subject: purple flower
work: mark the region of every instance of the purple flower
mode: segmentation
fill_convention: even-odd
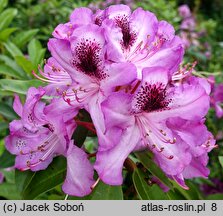
[[[136,78],[136,70],[133,64],[129,63],[114,63],[112,64],[106,60],[105,40],[103,30],[98,26],[93,24],[89,24],[76,28],[69,40],[63,39],[50,39],[48,45],[52,55],[61,66],[65,69],[72,79],[72,84],[67,90],[63,92],[63,98],[68,104],[79,109],[84,108],[90,113],[100,139],[103,135],[105,129],[103,122],[103,115],[101,111],[100,104],[110,92],[115,91],[116,86],[130,85]]]
[[[23,107],[17,95],[13,105],[14,109],[21,118],[21,120],[15,120],[10,123],[10,135],[6,137],[5,141],[7,150],[16,155],[15,168],[19,169],[23,171],[28,169],[35,171],[46,169],[48,165],[52,162],[53,158],[58,155],[64,155],[67,159],[68,166],[67,173],[67,177],[63,186],[65,193],[72,195],[81,196],[88,195],[91,191],[91,185],[94,183],[93,178],[93,168],[87,159],[87,155],[80,149],[73,145],[73,141],[71,141],[71,137],[76,125],[73,118],[68,119],[62,115],[55,114],[52,110],[47,110],[44,103],[40,101],[45,92],[42,88],[37,89],[32,87],[28,90],[26,102]],[[82,163],[81,167],[76,164]]]
[[[43,72],[39,67],[40,74],[45,78],[40,77],[36,74],[33,71],[34,76],[43,81],[49,83],[44,89],[46,94],[49,95],[58,96],[56,95],[61,95],[63,91],[67,90],[70,85],[71,85],[72,81],[70,75],[57,63],[55,59],[51,57],[51,58],[48,59],[44,67],[44,68]]]
[[[187,18],[191,16],[191,12],[189,7],[187,6],[189,5],[183,4],[185,5],[181,5],[178,9],[179,15],[183,18]]]
[[[194,31],[195,30],[196,22],[195,24],[195,19],[193,17],[189,17],[191,18],[184,19],[181,24],[181,26],[180,26],[182,30]]]
[[[110,61],[117,62],[131,62],[135,64],[137,68],[139,79],[142,75],[141,72],[144,67],[162,66],[168,68],[172,72],[176,71],[182,59],[184,52],[182,46],[182,42],[179,37],[175,36],[174,28],[170,24],[165,21],[161,21],[159,22],[154,14],[148,11],[144,11],[143,9],[139,8],[132,13],[129,7],[124,5],[116,5],[108,7],[105,11],[105,18],[102,23],[102,27],[104,27],[107,40],[108,40],[107,49],[107,57]]]
[[[70,21],[67,23],[58,25],[53,34],[54,38],[66,40],[67,44],[72,43],[82,34],[84,30],[96,32],[101,32],[99,38],[103,38],[100,43],[103,47],[103,51],[106,55],[105,60],[118,63],[121,62],[133,62],[137,68],[139,78],[141,78],[141,71],[144,67],[153,66],[161,66],[166,67],[173,72],[177,70],[183,56],[183,44],[179,37],[175,36],[174,28],[170,24],[165,21],[158,21],[156,17],[153,13],[144,10],[140,8],[136,10],[132,13],[129,7],[125,5],[114,5],[103,10],[99,10],[94,14],[89,8],[79,8],[74,10],[70,17]],[[98,29],[92,26],[96,24]],[[53,55],[54,59],[59,60]],[[81,32],[80,27],[83,27]]]
[[[216,115],[218,118],[222,118],[223,116],[223,84],[220,84],[215,86],[213,91],[211,101],[212,107],[214,107],[216,114]]]
[[[108,184],[117,185],[122,184],[122,168],[125,160],[131,152],[144,150],[153,152],[155,162],[165,173],[169,178],[175,180],[178,184],[187,189],[184,179],[200,176],[207,177],[209,171],[206,166],[208,161],[207,153],[215,146],[215,140],[204,124],[204,118],[209,108],[209,100],[210,86],[206,80],[193,77],[191,73],[195,64],[178,69],[184,53],[182,40],[176,35],[172,26],[165,21],[158,21],[155,15],[140,8],[132,12],[128,6],[122,5],[113,5],[104,10],[97,10],[95,14],[89,8],[78,8],[73,11],[68,22],[57,26],[53,33],[54,38],[49,40],[48,47],[52,55],[45,64],[44,71],[40,70],[41,77],[34,73],[37,78],[50,84],[42,88],[30,88],[24,106],[16,95],[13,108],[22,119],[13,121],[10,125],[10,134],[6,139],[6,147],[11,153],[16,155],[15,167],[21,170],[30,170],[35,171],[46,169],[55,156],[62,155],[67,158],[67,175],[62,188],[65,193],[72,195],[83,196],[89,194],[93,183],[93,167],[90,163],[85,152],[74,145],[75,141],[70,139],[77,125],[74,120],[80,109],[84,109],[89,112],[97,133],[99,145],[96,159],[95,168],[101,180]],[[193,18],[184,11],[185,24],[184,29],[193,30]],[[41,100],[45,94],[54,97],[48,106]]]
[[[213,185],[204,184],[200,186],[201,190],[205,193],[203,194],[207,195],[219,193],[223,193],[223,182],[219,179],[211,179]]]
[[[177,181],[182,187],[187,188],[182,178],[191,178],[197,176],[207,177],[208,173],[206,166],[207,162],[207,152],[213,148],[215,143],[212,136],[205,127],[203,118],[209,109],[209,95],[210,89],[206,81],[198,79],[193,77],[189,78],[180,85],[176,84],[172,82],[171,73],[166,69],[161,67],[143,68],[142,75],[142,81],[135,92],[132,91],[128,93],[120,92],[113,93],[107,100],[102,103],[102,110],[105,116],[106,130],[106,136],[109,136],[110,143],[100,143],[99,149],[95,166],[100,178],[107,184],[117,185],[122,183],[122,168],[124,161],[132,151],[146,149],[152,151],[154,155],[154,160],[169,177]],[[113,137],[115,133],[117,137]]]

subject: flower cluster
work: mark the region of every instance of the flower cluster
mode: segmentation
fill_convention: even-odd
[[[184,47],[185,49],[189,49],[192,46],[199,48],[199,51],[202,52],[207,59],[210,59],[211,55],[211,47],[209,43],[207,42],[203,43],[199,40],[203,37],[207,35],[207,33],[205,29],[202,30],[198,32],[197,29],[197,25],[196,20],[187,4],[183,4],[185,5],[181,5],[178,9],[179,14],[182,19],[182,21],[180,27],[180,32],[179,34],[183,42]]]
[[[216,85],[215,80],[213,76],[210,76],[208,79],[211,84],[212,89],[211,94],[211,105],[215,110],[215,111],[217,118],[222,118],[223,116],[223,84],[217,84]]]
[[[48,41],[48,48],[52,56],[47,60],[44,69],[40,71],[41,76],[33,74],[38,78],[49,83],[46,87],[36,89],[30,87],[24,107],[16,95],[13,108],[22,119],[13,121],[10,125],[10,134],[6,139],[6,147],[13,154],[17,155],[15,167],[22,170],[29,169],[35,171],[45,169],[56,155],[62,155],[67,157],[67,177],[63,186],[64,192],[71,195],[83,196],[89,193],[94,182],[93,177],[94,168],[102,182],[112,185],[121,185],[123,180],[122,171],[124,162],[130,153],[141,150],[153,152],[155,162],[165,173],[170,178],[186,189],[184,178],[207,177],[210,171],[206,167],[208,160],[207,153],[215,147],[215,140],[204,124],[206,114],[209,108],[209,100],[210,86],[205,79],[193,77],[189,71],[179,68],[184,52],[181,39],[176,35],[172,26],[165,21],[158,21],[154,14],[139,8],[132,12],[128,6],[122,5],[115,5],[93,13],[89,8],[79,8],[74,10],[68,23],[58,25],[53,32],[53,38]],[[75,146],[75,140],[72,140],[72,135],[79,121],[78,112],[82,109],[88,110],[99,140],[95,164],[91,165],[87,158],[87,154],[81,149]],[[49,95],[54,97],[48,105],[41,101],[44,95]],[[86,126],[91,127],[91,123],[81,123]]]

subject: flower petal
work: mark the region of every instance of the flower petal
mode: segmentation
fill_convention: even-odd
[[[13,104],[13,108],[16,113],[21,117],[23,112],[23,108],[22,104],[18,95],[15,95],[15,98]]]
[[[95,168],[98,173],[100,179],[107,184],[114,185],[121,185],[123,180],[122,175],[122,171],[123,165],[125,160],[135,147],[140,138],[138,128],[134,127],[130,127],[125,130],[120,138],[120,142],[111,149],[107,151],[98,151],[96,158]]]
[[[134,51],[139,44],[142,43],[142,47],[143,47],[147,44],[149,44],[153,41],[155,36],[155,32],[157,31],[158,25],[158,21],[155,15],[152,13],[148,11],[145,11],[141,8],[137,8],[132,14],[130,18],[130,28],[132,28],[132,30],[136,32],[137,36],[137,38],[134,44],[131,48],[131,51],[129,52],[134,52]]]
[[[70,20],[72,24],[76,27],[76,26],[85,25],[92,23],[93,16],[93,12],[88,8],[84,7],[79,7],[81,8],[76,8],[72,13],[70,16]]]
[[[171,87],[170,90],[171,92],[169,96],[171,100],[170,104],[168,105],[168,109],[164,110],[161,111],[163,112],[153,112],[149,113],[150,117],[154,119],[160,119],[158,120],[166,119],[170,117],[180,117],[184,119],[191,120],[199,120],[203,118],[206,114],[209,108],[209,97],[206,92],[204,88],[200,85],[181,84],[183,85],[176,87],[174,87],[171,91]]]
[[[110,92],[115,90],[114,88],[118,86],[127,85],[131,84],[132,82],[136,80],[137,76],[137,73],[136,68],[133,64],[129,63],[113,63],[113,64],[108,66],[107,69],[108,76],[107,79],[103,80],[102,79],[101,87],[105,93]]]
[[[93,175],[94,174],[93,167],[87,158],[87,153],[86,155],[84,151],[73,145],[73,142],[71,142],[67,154],[67,173],[66,178],[62,187],[63,191],[67,194],[74,196],[78,196],[82,197],[87,195],[92,192],[91,191],[91,186],[94,184]]]
[[[183,172],[183,176],[186,178],[190,178],[199,177],[207,178],[210,172],[208,168],[206,167],[208,162],[208,158],[207,154],[204,154],[199,157],[193,158],[189,166],[186,167]]]
[[[184,52],[183,48],[180,44],[180,46],[170,47],[172,46],[166,46],[168,47],[164,49],[164,48],[159,50],[152,55],[151,57],[146,60],[136,64],[139,65],[140,68],[148,67],[152,67],[157,66],[164,67],[168,69],[173,73],[178,70],[179,65],[182,60]]]

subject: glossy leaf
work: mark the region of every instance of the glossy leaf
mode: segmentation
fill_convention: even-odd
[[[132,176],[134,185],[140,199],[145,200],[158,200],[169,199],[159,186],[154,184],[154,185],[151,186],[150,187],[146,181],[146,177],[144,173],[139,169],[135,169]]]
[[[16,35],[13,39],[13,42],[20,48],[21,48],[25,45],[36,35],[39,30],[37,29],[30,29],[32,30],[28,30],[20,32],[17,34]]]
[[[15,184],[15,170],[8,170],[2,169],[4,170],[0,170],[0,172],[2,172],[4,176],[5,180],[6,178],[7,183],[10,183]]]
[[[76,140],[75,141],[75,144],[79,147],[81,147],[83,144],[88,134],[88,129],[83,126],[78,125],[72,137],[72,139]],[[79,115],[81,119],[81,121],[86,122],[91,122],[91,118],[88,112],[84,110],[81,110]]]
[[[23,54],[19,48],[14,44],[10,41],[5,42],[7,43],[3,43],[7,51],[10,53],[12,57],[19,56],[23,56]]]
[[[30,59],[30,60],[33,64],[33,65],[37,67],[38,65],[39,64],[40,64],[42,59],[43,59],[45,53],[45,49],[43,49],[41,44],[38,40],[34,39],[33,40],[32,39],[28,45],[28,51]]]
[[[223,194],[221,193],[215,193],[217,194],[212,194],[206,197],[206,200],[223,200]]]
[[[5,65],[9,67],[13,70],[17,72],[19,74],[20,74],[21,77],[26,78],[27,78],[27,74],[23,71],[21,67],[18,66],[14,60],[5,55],[0,55],[0,60],[4,62]]]
[[[28,75],[32,76],[32,72],[35,68],[31,61],[30,61],[26,58],[23,56],[15,56],[16,63],[22,68],[23,68],[23,69]]]
[[[0,198],[1,196],[7,199],[13,200],[17,200],[21,199],[21,197],[18,192],[15,184],[9,183],[2,183],[4,184],[0,184]]]
[[[218,156],[218,157],[220,164],[222,167],[223,169],[223,156]]]
[[[3,42],[7,41],[10,35],[18,29],[16,28],[7,28],[1,31],[0,32],[0,41],[5,41]]]
[[[68,197],[69,199],[82,200],[123,200],[123,197],[122,186],[114,186],[108,185],[104,183],[101,181],[99,181],[99,182],[91,194],[82,198],[78,197],[71,197],[73,196]]]
[[[46,170],[35,172],[33,175],[30,173],[17,172],[16,177],[16,182],[21,181],[22,183],[18,188],[21,193],[22,198],[25,199],[33,199],[37,197],[39,195],[52,189],[63,182],[65,178],[66,174],[66,159],[62,157],[58,157],[54,159],[54,160],[48,167]],[[19,176],[21,175],[26,175],[24,176]]]
[[[179,192],[181,195],[185,197],[185,199],[190,200],[198,200],[202,198],[200,194],[199,194],[197,189],[195,185],[191,182],[186,182],[186,184],[189,188],[189,190],[186,190],[180,187],[176,182],[172,181],[173,182],[174,190]]]
[[[0,26],[0,30],[1,30],[8,27],[11,22],[13,19],[17,14],[17,9],[10,8],[5,10],[0,14],[0,21],[1,19]]]
[[[37,87],[43,85],[43,83],[41,81],[37,80],[24,80],[26,81],[20,80],[15,80],[5,79],[1,79],[0,82],[0,90],[8,91],[11,92],[26,95],[28,88],[32,86],[35,87]]]
[[[8,0],[0,0],[0,12],[7,6],[8,2]]]
[[[15,161],[15,156],[11,154],[10,154],[6,149],[0,157],[0,167],[1,169],[4,168],[12,167],[14,165]]]
[[[167,186],[167,187],[172,188],[172,184],[160,168],[155,164],[151,158],[151,157],[150,153],[146,151],[141,151],[143,152],[139,152],[135,153],[135,154],[140,161],[147,170],[151,172],[151,174],[157,177],[161,182]]]
[[[16,169],[15,172],[15,183],[19,192],[20,192],[21,195],[26,189],[29,185],[36,173],[29,170],[22,172]]]
[[[0,74],[16,78],[22,78],[22,77],[18,72],[14,70],[10,67],[6,65],[0,65]]]
[[[101,181],[100,181],[89,197],[92,200],[123,200],[122,186],[113,186],[105,184]]]
[[[8,123],[4,122],[0,122],[0,132],[8,128]]]
[[[166,193],[167,197],[171,200],[186,200],[186,199],[179,191],[175,190],[171,190]]]
[[[10,120],[14,120],[14,119],[18,118],[18,116],[14,111],[12,107],[7,104],[6,104],[2,102],[0,102],[0,115],[1,115]]]

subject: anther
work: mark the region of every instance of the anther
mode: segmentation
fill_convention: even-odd
[[[30,161],[27,161],[26,163],[28,168],[29,167],[30,167],[31,164]]]
[[[167,135],[166,132],[165,132],[162,130],[159,131],[165,136]]]
[[[174,137],[172,141],[170,140],[167,141],[171,144],[175,144],[176,142],[176,138]]]

